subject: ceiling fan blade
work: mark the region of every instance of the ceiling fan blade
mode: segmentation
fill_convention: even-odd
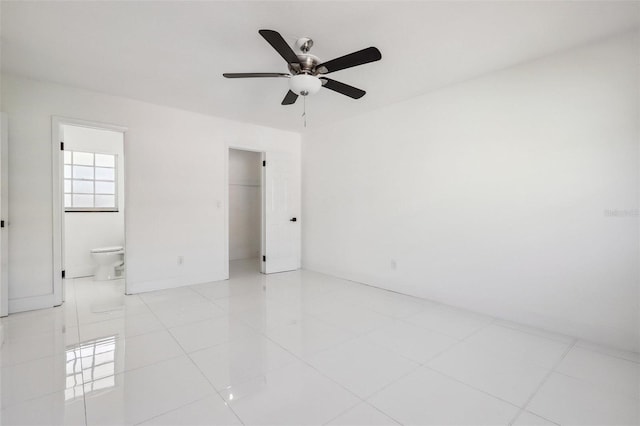
[[[285,73],[224,73],[223,76],[227,78],[253,78],[274,77],[290,77],[290,75]]]
[[[298,97],[298,95],[293,92],[290,89],[284,98],[281,104],[284,105],[290,105],[295,103]]]
[[[259,33],[285,60],[288,63],[299,63],[299,59],[295,53],[279,33],[273,30],[261,29]]]
[[[358,99],[364,96],[366,92],[362,90],[338,81],[334,80],[324,77],[319,77],[323,82],[323,86],[326,88],[350,97],[354,99]]]
[[[348,68],[349,68],[376,61],[381,60],[381,53],[376,47],[370,47],[356,52],[351,53],[318,65],[316,68],[320,73],[325,74]]]

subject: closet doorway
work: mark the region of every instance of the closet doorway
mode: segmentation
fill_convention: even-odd
[[[262,257],[264,244],[263,233],[263,201],[264,197],[263,186],[263,153],[259,152],[236,149],[229,149],[228,167],[229,245],[229,274],[251,272],[265,272]]]

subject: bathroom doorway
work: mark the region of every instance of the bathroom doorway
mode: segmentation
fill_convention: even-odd
[[[264,272],[262,259],[263,247],[263,188],[262,184],[263,168],[263,153],[259,152],[230,148],[228,162],[228,202],[229,256],[229,276],[236,276],[242,274]]]
[[[59,135],[59,154],[57,164],[58,177],[53,180],[59,185],[54,188],[54,200],[59,204],[53,211],[58,213],[60,228],[53,234],[59,238],[59,244],[53,244],[59,251],[54,250],[54,262],[60,265],[60,286],[54,288],[57,304],[65,301],[65,292],[72,282],[75,289],[81,285],[86,292],[104,293],[124,295],[126,271],[125,252],[125,217],[124,128],[66,119],[54,119],[54,134]]]

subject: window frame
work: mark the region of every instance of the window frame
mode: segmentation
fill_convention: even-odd
[[[64,150],[62,158],[63,170],[62,178],[63,182],[62,190],[63,198],[63,207],[65,213],[119,213],[118,190],[119,181],[118,176],[118,154],[101,152],[94,152],[75,150]],[[114,207],[95,207],[95,195],[113,195],[111,194],[96,194],[95,189],[96,182],[108,182],[114,184]],[[66,207],[65,196],[69,195],[73,198],[73,194],[93,195],[93,207]],[[77,179],[73,177],[73,166],[90,167],[93,169],[93,179]],[[75,193],[73,190],[73,181],[87,182],[91,182],[93,187],[93,192],[89,193]],[[73,157],[75,152],[82,153],[87,153],[93,155],[93,165],[79,164],[75,164]],[[95,174],[96,168],[113,168],[114,174],[114,180],[112,181],[95,178]],[[106,155],[113,156],[114,160],[114,167],[95,166],[95,155]],[[72,174],[70,178],[66,178],[64,174],[64,166],[70,166]],[[71,181],[71,192],[66,192],[64,186],[66,181]],[[67,164],[65,157],[66,152],[70,154],[71,162]]]

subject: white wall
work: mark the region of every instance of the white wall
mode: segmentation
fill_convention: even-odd
[[[303,136],[303,267],[525,323],[631,349],[639,348],[638,305],[638,214],[639,129],[639,35],[629,34],[601,43],[558,54],[459,84],[322,128],[308,130]],[[629,211],[625,217],[606,216],[608,208]]]
[[[229,154],[229,252],[230,260],[256,258],[260,255],[261,243],[261,170],[261,153],[240,150],[230,149]]]
[[[125,138],[126,209],[127,291],[133,293],[157,288],[177,286],[228,278],[227,240],[225,228],[226,196],[226,160],[228,144],[269,152],[290,152],[294,158],[299,159],[300,136],[295,133],[242,123],[108,95],[11,76],[3,75],[1,108],[8,113],[10,154],[10,215],[12,222],[10,249],[10,311],[50,306],[53,302],[52,291],[52,248],[51,115],[122,125],[128,128]],[[178,265],[177,256],[184,256],[184,264]],[[214,95],[203,92],[203,96],[211,96],[211,102],[216,102]]]
[[[71,278],[94,275],[95,263],[90,252],[93,248],[116,246],[124,246],[124,214],[125,206],[124,191],[125,187],[124,176],[124,156],[123,133],[119,132],[76,126],[64,125],[64,136],[65,150],[111,154],[116,155],[117,161],[116,167],[117,175],[117,212],[66,212],[64,228],[64,266],[67,277]]]

